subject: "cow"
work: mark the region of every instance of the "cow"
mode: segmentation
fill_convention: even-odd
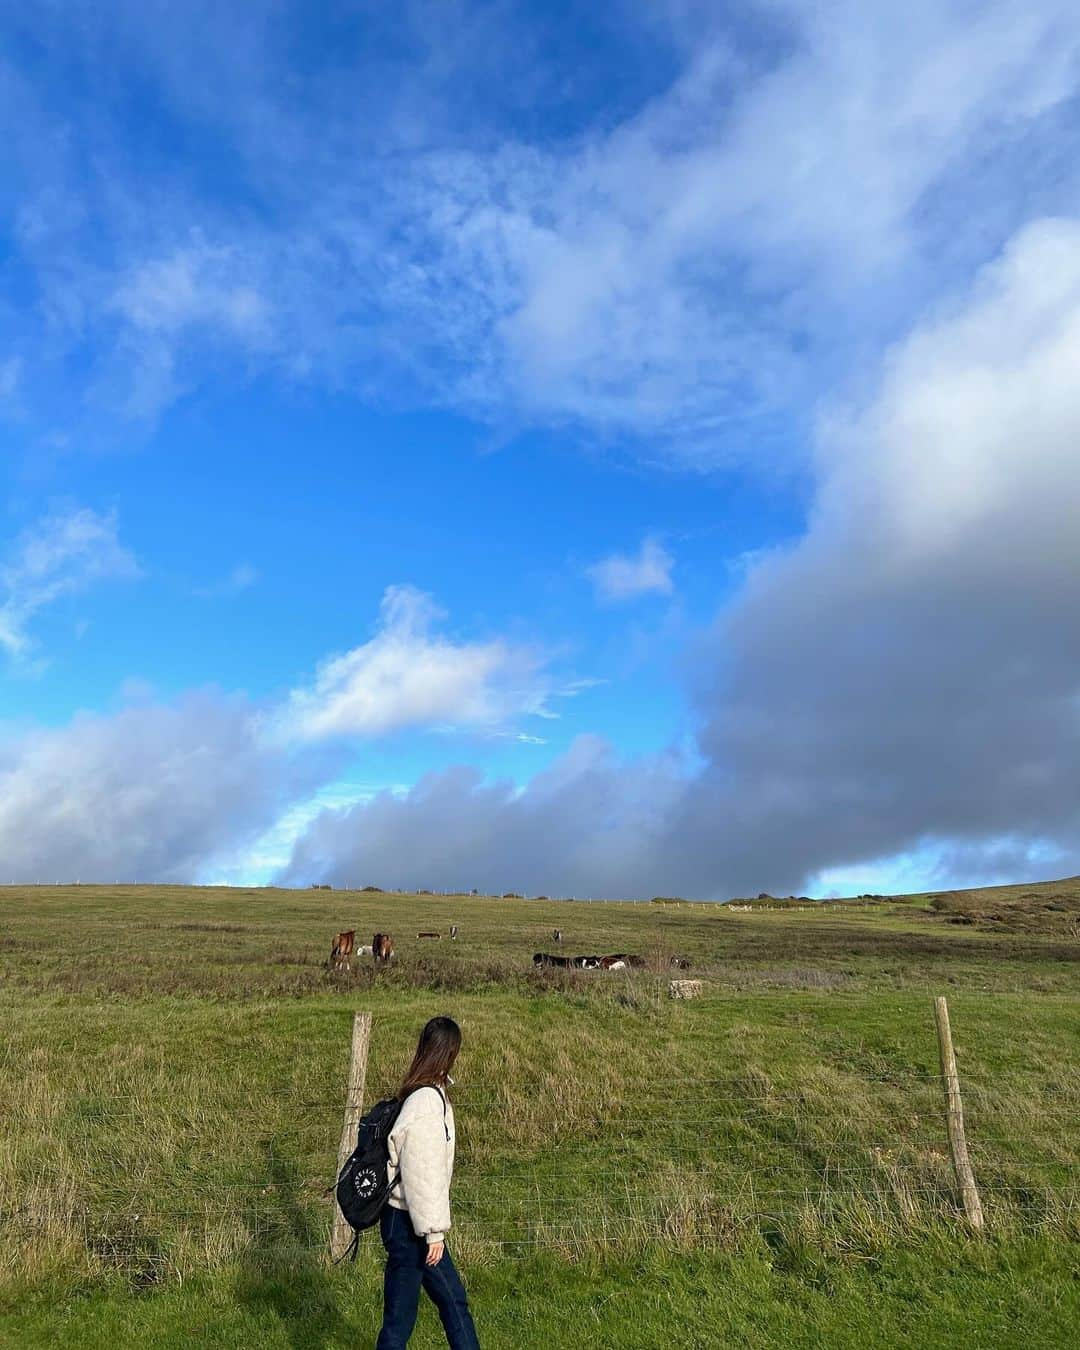
[[[602,957],[596,956],[578,956],[571,959],[571,964],[576,967],[583,969],[600,969]]]
[[[451,939],[456,939],[458,934],[458,925],[451,925],[450,927],[449,934]]]
[[[558,928],[554,930],[553,936],[553,940],[557,943],[561,943],[563,939],[562,930]]]
[[[377,933],[373,936],[372,949],[373,958],[377,961],[387,963],[391,960],[394,950],[393,939],[389,934]]]
[[[354,949],[354,954],[358,957],[372,956],[373,952],[373,947],[369,944],[365,944],[359,946]]]
[[[627,964],[624,958],[618,955],[603,956],[600,960],[600,965],[601,969],[609,971],[627,969]]]
[[[689,959],[683,956],[673,955],[670,961],[670,965],[674,968],[681,970],[687,970],[691,968],[691,963]]]
[[[417,933],[417,939],[441,939],[441,933],[432,931],[423,931]]]
[[[553,955],[545,953],[535,953],[533,957],[533,963],[535,967],[553,967],[564,968],[569,967],[572,963],[572,958]]]
[[[333,968],[349,967],[354,950],[355,929],[350,931],[338,933],[334,939],[328,964]]]

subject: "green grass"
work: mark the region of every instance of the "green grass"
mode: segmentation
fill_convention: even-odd
[[[196,888],[0,888],[0,1123],[0,1345],[371,1345],[378,1322],[379,1243],[369,1236],[355,1267],[331,1269],[323,1258],[353,1010],[375,1014],[367,1100],[392,1090],[421,1023],[436,1011],[455,1015],[466,1032],[457,1089],[460,1140],[452,1247],[470,1285],[485,1345],[1074,1345],[1080,1326],[1080,1205],[1076,1166],[1080,1104],[1077,885],[1071,884],[812,909],[610,904]],[[948,993],[974,1159],[989,1224],[985,1238],[971,1238],[958,1215],[948,1159],[930,994]],[[393,969],[330,973],[324,963],[334,931],[393,932],[399,956]],[[531,953],[551,949],[551,929],[563,928],[565,952],[638,951],[649,966],[633,973],[534,972]],[[688,956],[705,996],[687,1004],[666,997],[672,954]],[[415,932],[460,925],[458,942],[419,943]],[[429,1309],[413,1343],[440,1343]]]

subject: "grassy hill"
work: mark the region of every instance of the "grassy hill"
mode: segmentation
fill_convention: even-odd
[[[456,1016],[466,1035],[456,1093],[460,1141],[452,1246],[469,1283],[484,1346],[1075,1345],[1080,1327],[1080,1128],[1080,879],[1057,883],[838,903],[624,904],[339,892],[163,887],[0,888],[0,1345],[357,1347],[373,1344],[379,1316],[378,1238],[367,1238],[356,1266],[329,1268],[324,1256],[353,1010],[375,1014],[367,1101],[391,1091],[422,1022],[437,1011]],[[949,995],[972,1152],[989,1228],[979,1240],[963,1229],[950,1171],[930,995]],[[393,933],[398,955],[392,969],[326,970],[330,939],[341,928]],[[532,952],[549,949],[558,926],[566,953],[639,952],[647,968],[626,973],[534,971]],[[705,994],[685,1004],[666,996],[672,955],[688,958]],[[413,1345],[440,1345],[438,1321],[425,1309]],[[415,937],[457,923],[457,942]]]

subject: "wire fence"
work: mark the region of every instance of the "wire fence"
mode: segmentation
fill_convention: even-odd
[[[843,1093],[826,1082],[776,1084],[754,1071],[593,1092],[577,1103],[565,1122],[551,1109],[547,1133],[522,1111],[547,1080],[511,1091],[506,1085],[468,1085],[453,1093],[461,1144],[455,1178],[453,1244],[466,1260],[506,1260],[538,1252],[618,1254],[650,1247],[724,1247],[779,1228],[856,1239],[961,1217],[946,1128],[944,1077],[909,1066],[886,1066],[848,1077]],[[262,1262],[287,1252],[292,1260],[322,1260],[327,1252],[341,1096],[282,1087],[264,1092],[237,1079],[227,1100],[168,1100],[151,1084],[55,1095],[60,1114],[43,1121],[34,1103],[15,1102],[4,1115],[20,1185],[0,1190],[0,1265],[32,1264],[48,1245],[100,1275],[118,1271],[137,1285],[228,1262]],[[1080,1231],[1080,1080],[1063,1076],[1022,1095],[991,1081],[971,1085],[963,1092],[972,1162],[991,1228],[1053,1226],[1072,1235]],[[82,1137],[93,1163],[81,1171],[70,1141]]]

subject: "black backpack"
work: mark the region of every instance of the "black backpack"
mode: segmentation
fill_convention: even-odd
[[[396,1097],[378,1102],[359,1122],[357,1145],[342,1168],[335,1186],[336,1200],[341,1213],[354,1231],[353,1239],[341,1258],[348,1254],[355,1260],[361,1232],[377,1223],[393,1189],[400,1181],[400,1170],[391,1182],[388,1178],[388,1138],[404,1103]],[[445,1129],[446,1100],[443,1096],[444,1124]]]

